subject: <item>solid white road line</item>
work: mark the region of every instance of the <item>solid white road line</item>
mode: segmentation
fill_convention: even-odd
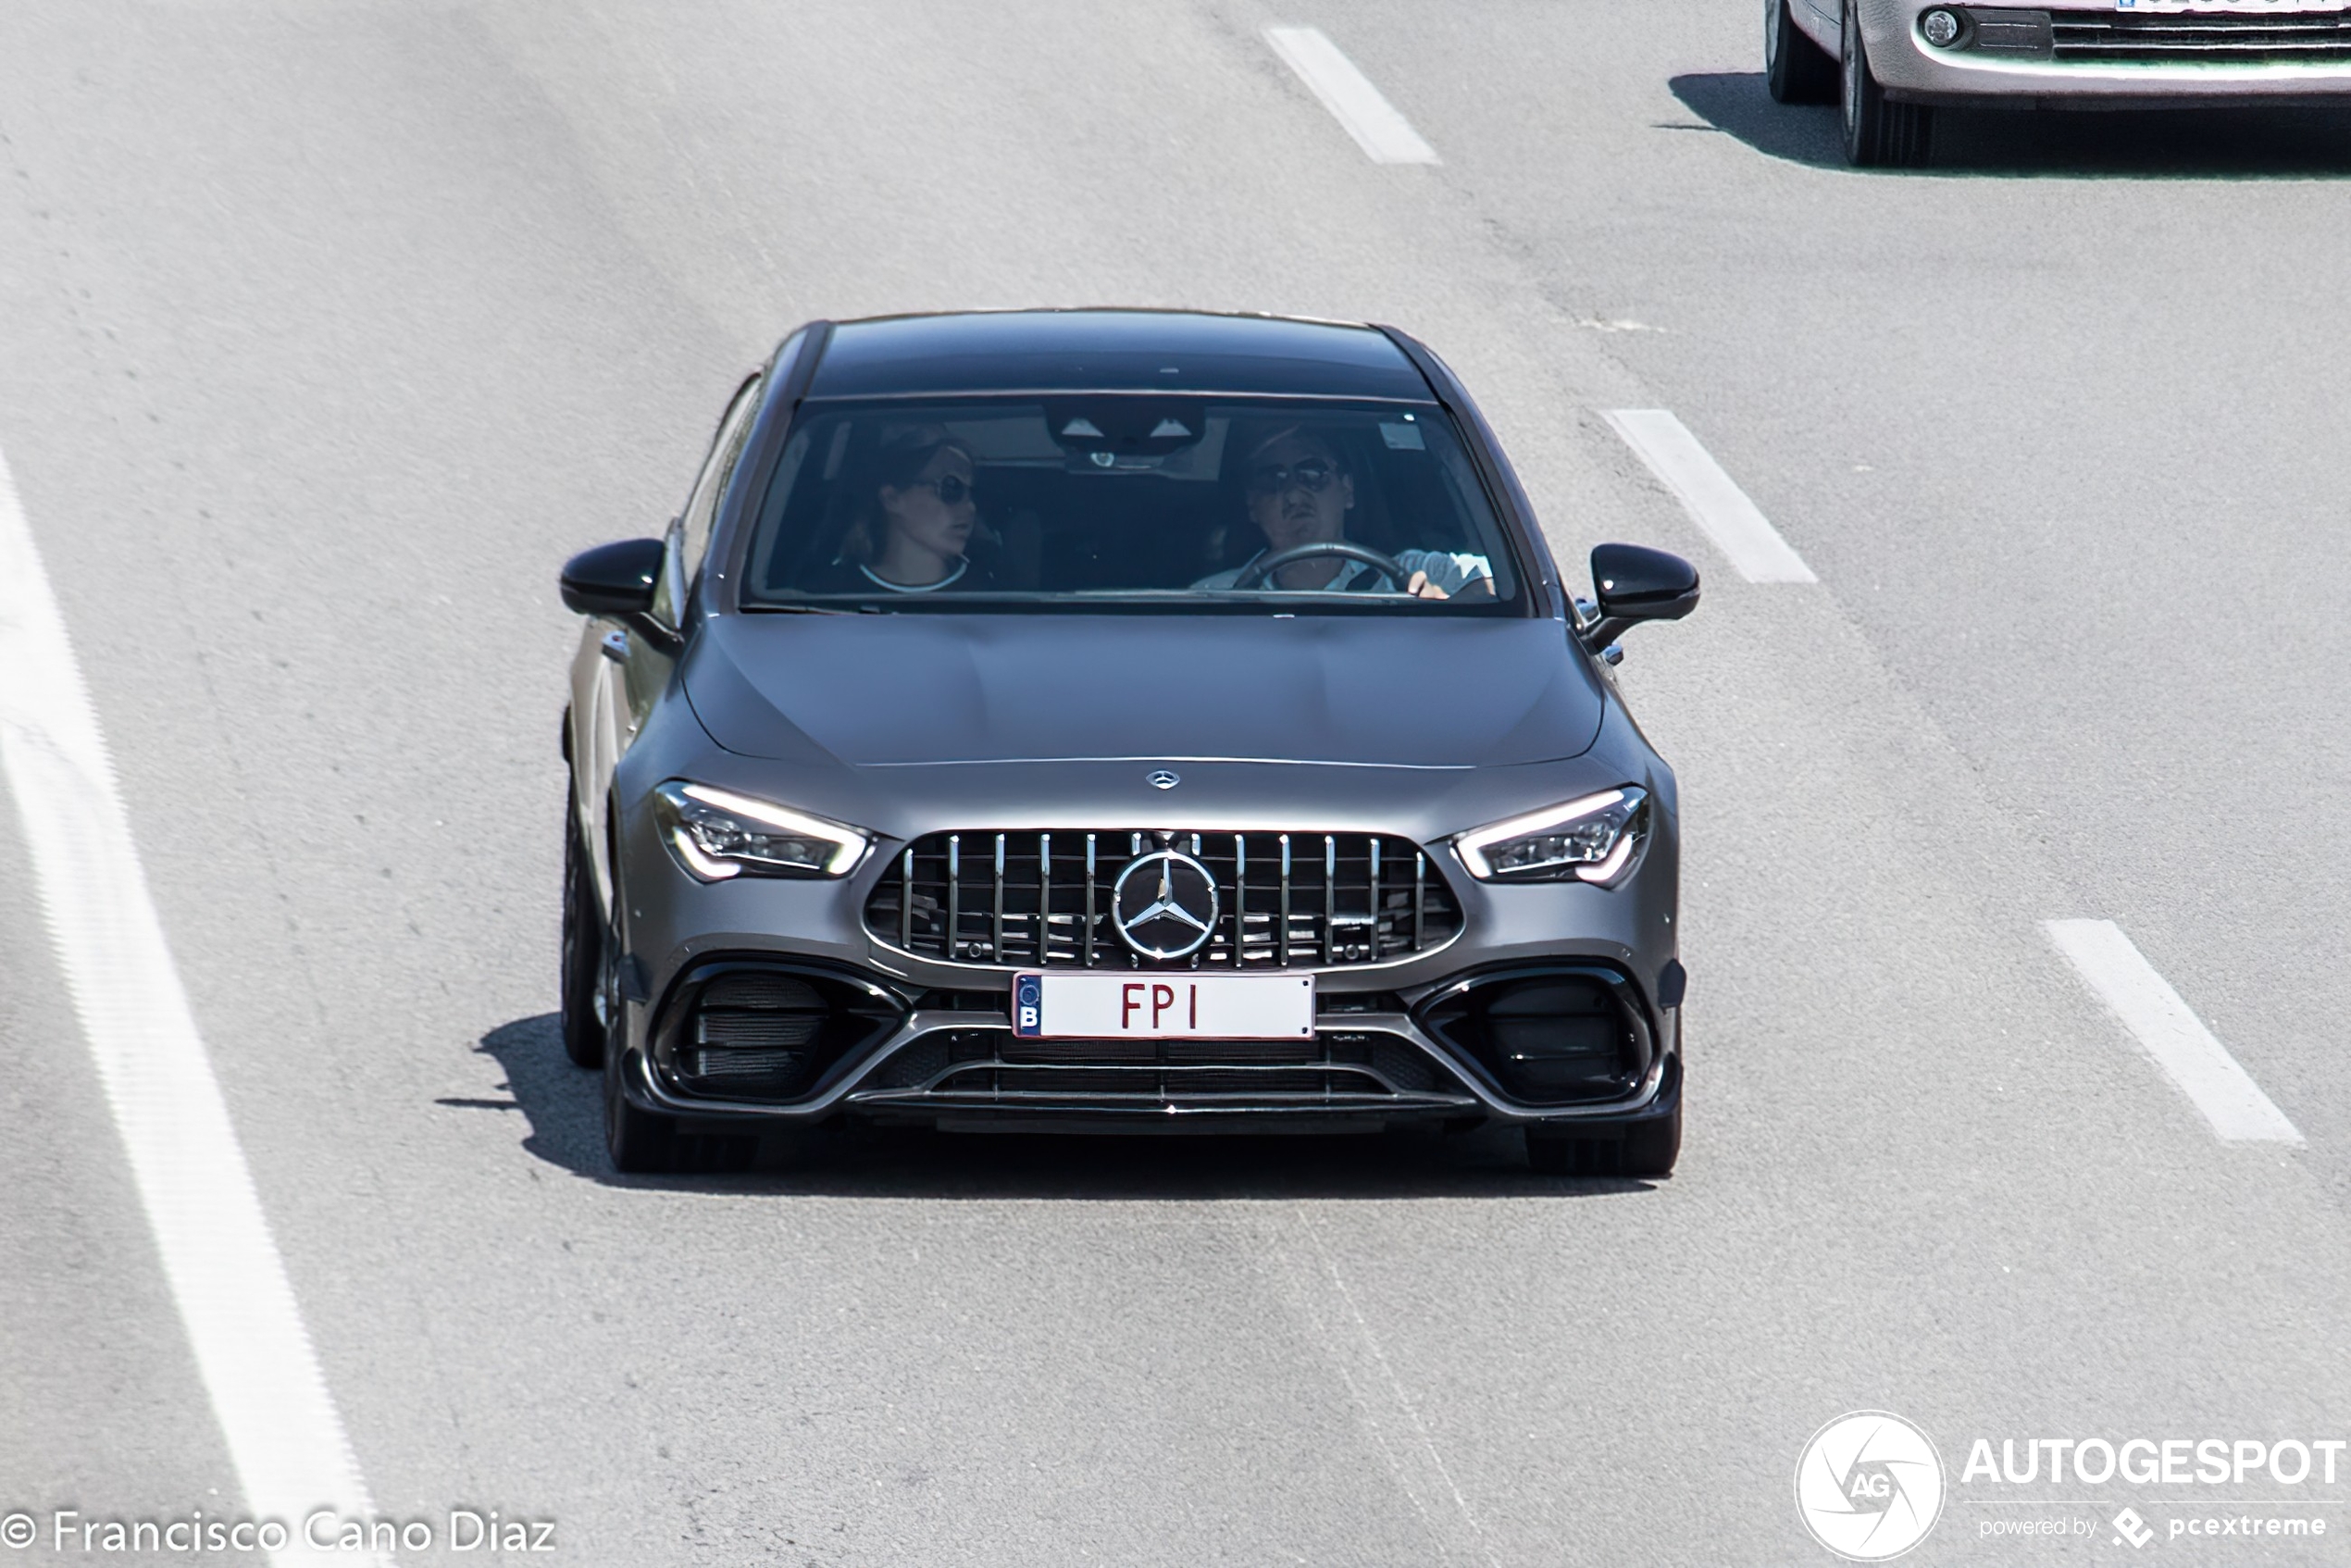
[[[1266,37],[1275,50],[1374,161],[1378,163],[1435,165],[1440,161],[1436,152],[1351,61],[1318,28],[1276,26],[1266,29]]]
[[[323,1508],[347,1517],[369,1513],[367,1496],[306,1333],[153,904],[101,730],[4,456],[0,456],[0,768],[22,817],[42,908],[206,1390],[251,1514],[283,1521],[292,1539],[270,1556],[276,1564],[380,1562],[369,1553],[314,1552],[303,1540],[302,1520]]]
[[[2303,1136],[2114,923],[2107,920],[2068,919],[2045,922],[2051,940],[2088,984],[2197,1107],[2222,1140],[2303,1143]]]
[[[1748,580],[1758,583],[1813,583],[1818,579],[1731,478],[1673,414],[1665,410],[1611,410],[1602,416],[1685,506],[1690,516]]]

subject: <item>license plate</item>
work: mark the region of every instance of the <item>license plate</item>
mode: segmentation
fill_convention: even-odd
[[[1195,1038],[1237,1039],[1312,1039],[1314,1032],[1314,993],[1312,977],[1180,973],[1139,976],[1128,974],[1017,974],[1014,981],[1014,1033],[1026,1038]]]

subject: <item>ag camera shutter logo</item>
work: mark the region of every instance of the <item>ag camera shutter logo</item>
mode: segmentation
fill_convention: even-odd
[[[1945,1471],[1937,1450],[1919,1426],[1887,1412],[1861,1411],[1836,1417],[1813,1435],[1799,1458],[1795,1479],[1797,1509],[1807,1528],[1822,1546],[1848,1562],[1877,1562],[1898,1557],[1924,1539],[1937,1522],[1945,1501]]]

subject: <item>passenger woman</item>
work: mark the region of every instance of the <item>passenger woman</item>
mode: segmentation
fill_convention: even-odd
[[[820,593],[854,593],[880,590],[894,593],[985,591],[995,586],[985,569],[965,554],[977,526],[976,460],[971,449],[935,425],[903,430],[887,439],[873,456],[864,479],[852,488],[854,513],[832,563],[818,571],[806,591]]]

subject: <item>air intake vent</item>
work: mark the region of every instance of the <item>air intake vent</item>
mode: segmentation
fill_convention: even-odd
[[[1601,967],[1578,965],[1494,973],[1447,989],[1424,1004],[1420,1016],[1424,1027],[1484,1065],[1506,1093],[1524,1104],[1561,1104],[1615,1098],[1633,1090],[1650,1063],[1650,1034],[1637,996],[1623,976]]]
[[[1326,1031],[1312,1041],[1274,1041],[1021,1039],[1001,1030],[965,1030],[930,1036],[903,1049],[883,1064],[854,1096],[865,1104],[1018,1108],[1058,1111],[1383,1109],[1474,1104],[1426,1054],[1399,1038],[1384,1034]]]
[[[656,1053],[681,1089],[691,1094],[737,1099],[789,1100],[805,1093],[833,1063],[893,1027],[899,1014],[873,989],[831,976],[795,973],[740,960],[715,965],[683,981],[665,1013]]]

